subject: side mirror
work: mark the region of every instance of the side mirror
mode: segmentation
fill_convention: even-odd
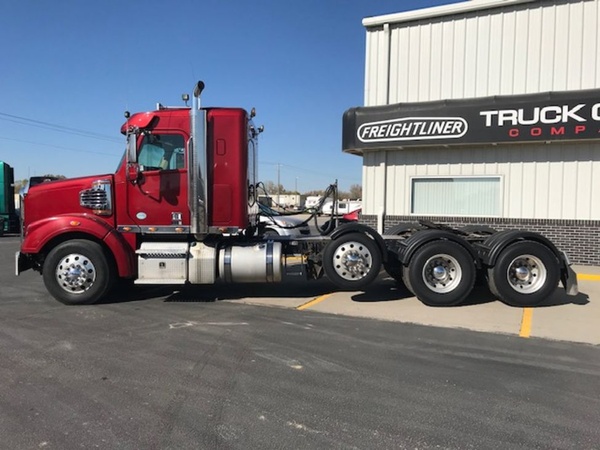
[[[127,163],[126,176],[127,180],[133,184],[137,184],[140,178],[141,174],[140,165],[136,162],[132,162],[134,163],[129,162],[131,163]]]
[[[127,180],[133,184],[137,184],[140,178],[141,174],[140,166],[137,162],[137,152],[136,150],[137,134],[135,129],[129,129],[127,132],[126,159],[126,176]]]
[[[136,148],[137,134],[133,131],[127,131],[127,145],[126,149],[127,157],[127,163],[137,163],[137,155]]]

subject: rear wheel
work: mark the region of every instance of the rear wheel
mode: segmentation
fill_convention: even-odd
[[[438,240],[425,244],[416,251],[408,266],[404,268],[403,277],[406,286],[424,303],[431,306],[448,306],[460,303],[469,295],[474,285],[476,274],[473,258],[465,248],[455,242]]]
[[[488,269],[488,284],[491,292],[506,303],[515,306],[535,306],[542,302],[552,294],[558,285],[560,274],[559,261],[549,248],[537,242],[527,241],[521,241],[508,246],[500,255],[494,267]]]
[[[323,253],[323,267],[328,278],[340,288],[350,290],[360,290],[367,286],[376,278],[380,271],[382,258],[380,250],[376,243],[363,233],[347,233],[328,243]]]
[[[60,244],[50,251],[44,262],[43,271],[44,284],[51,295],[59,301],[65,304],[74,305],[92,304],[102,298],[110,289],[114,280],[114,269],[111,262],[100,245],[94,242],[85,240],[70,240]]]

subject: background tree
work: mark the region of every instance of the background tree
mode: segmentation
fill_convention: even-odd
[[[269,195],[278,194],[278,193],[283,194],[288,194],[289,192],[285,189],[283,185],[279,184],[279,188],[277,184],[272,181],[267,181],[264,183],[266,191]]]
[[[16,194],[20,193],[21,189],[28,184],[28,179],[23,179],[21,180],[15,180],[14,185],[14,193]]]
[[[361,199],[362,197],[362,186],[358,184],[352,184],[350,187],[350,198],[353,199]]]
[[[16,180],[14,183],[14,193],[16,194],[20,193],[21,189],[28,185],[29,183],[29,179],[24,179],[20,180]],[[39,178],[60,179],[66,179],[67,177],[63,175],[45,174],[40,176],[39,177]],[[36,178],[38,177],[37,175]]]

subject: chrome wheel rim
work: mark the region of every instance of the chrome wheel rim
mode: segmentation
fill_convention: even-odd
[[[446,254],[438,254],[429,258],[423,266],[422,277],[425,284],[431,291],[442,294],[450,292],[458,287],[462,279],[462,270],[460,264],[453,256]]]
[[[368,248],[362,243],[354,241],[350,241],[339,246],[334,253],[333,258],[333,266],[337,275],[346,280],[351,281],[359,280],[367,276],[372,266],[372,255]]]
[[[533,255],[525,254],[514,258],[510,264],[507,271],[507,276],[508,282],[512,289],[519,293],[530,294],[539,291],[545,284],[547,277],[547,270],[541,259]]]
[[[58,263],[55,274],[58,285],[67,292],[75,294],[80,294],[89,290],[96,280],[97,273],[95,267],[89,258],[80,254],[74,253],[63,257]]]

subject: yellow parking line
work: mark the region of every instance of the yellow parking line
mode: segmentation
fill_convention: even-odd
[[[332,295],[333,294],[324,294],[306,303],[301,305],[296,308],[298,310],[303,310],[308,308],[323,301]]]
[[[600,281],[600,275],[584,274],[577,274],[577,278],[578,280],[595,281]]]
[[[530,337],[532,321],[533,312],[533,308],[524,308],[523,313],[520,332],[519,336],[524,338],[528,338]]]

